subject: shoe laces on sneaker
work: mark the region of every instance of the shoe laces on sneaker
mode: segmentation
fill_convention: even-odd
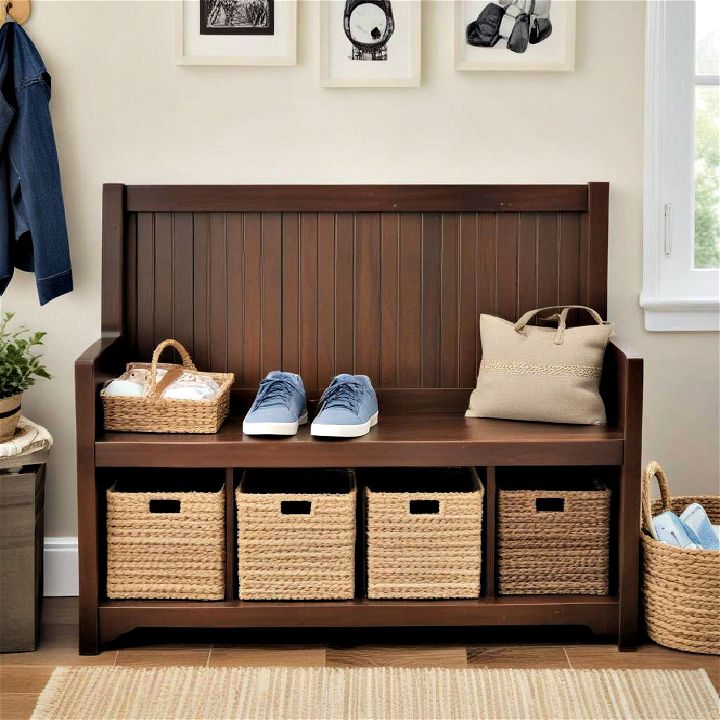
[[[345,380],[332,383],[324,392],[320,399],[321,410],[333,407],[345,409],[357,413],[361,397],[364,391],[364,387],[361,382],[352,380]]]
[[[255,408],[282,405],[289,408],[293,392],[295,388],[292,382],[285,378],[279,377],[267,378],[261,381],[255,403]]]

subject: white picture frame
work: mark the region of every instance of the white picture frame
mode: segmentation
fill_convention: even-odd
[[[274,26],[272,35],[224,34],[200,34],[200,14],[201,0],[175,0],[175,57],[177,65],[225,65],[248,66],[292,66],[297,64],[297,0],[271,0],[274,5]]]
[[[498,3],[491,0],[454,0],[453,52],[455,69],[459,71],[523,71],[566,72],[573,71],[575,66],[576,20],[576,0],[550,0],[548,14],[552,24],[552,33],[546,39],[534,44],[527,44],[527,51],[513,52],[507,48],[510,33],[506,30],[517,19],[517,15],[537,6],[529,0],[503,0]],[[503,24],[499,41],[493,47],[474,47],[466,41],[466,29],[490,3],[508,7],[502,19]],[[530,14],[531,23],[536,16]]]
[[[343,23],[346,7],[346,0],[319,0],[320,52],[320,68],[319,81],[321,86],[329,88],[368,87],[419,87],[421,80],[421,19],[422,13],[421,0],[391,0],[394,31],[386,45],[386,59],[380,60],[352,58],[353,45],[346,35]],[[358,4],[379,6],[378,2],[362,2],[358,0]]]

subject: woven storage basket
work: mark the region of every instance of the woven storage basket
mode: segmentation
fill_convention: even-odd
[[[224,532],[224,488],[221,482],[212,483],[212,490],[202,492],[162,490],[147,492],[134,491],[140,484],[119,481],[107,491],[107,596],[111,599],[173,599],[224,600],[225,537]],[[181,484],[169,482],[155,484],[178,488]]]
[[[500,487],[498,495],[497,547],[498,591],[502,594],[586,594],[603,595],[609,592],[609,525],[611,493],[607,487],[595,480],[584,483],[576,479],[571,483],[537,480],[538,484],[545,485],[545,489],[506,488]],[[579,489],[565,489],[574,485]]]
[[[354,595],[356,523],[356,500],[355,477],[353,470],[313,469],[309,470],[247,470],[236,493],[238,528],[239,592],[242,600],[323,600],[352,599]]]
[[[651,517],[667,510],[680,514],[689,505],[696,502],[703,506],[713,524],[720,524],[720,496],[689,496],[671,497],[667,477],[658,463],[652,461],[645,470],[643,478],[643,530],[642,534],[643,566],[643,598],[647,631],[650,638],[660,645],[679,650],[716,655],[720,654],[720,551],[679,548],[653,539]],[[650,485],[653,477],[657,478],[661,496],[660,500],[650,503]]]
[[[230,391],[234,378],[233,373],[198,373],[185,348],[175,340],[167,339],[159,344],[154,351],[151,363],[129,363],[125,374],[118,379],[125,379],[130,371],[139,368],[151,370],[150,388],[147,396],[141,397],[108,396],[102,391],[105,430],[136,432],[181,433],[217,433],[228,414]],[[217,397],[209,400],[192,400],[170,399],[161,397],[163,390],[183,369],[210,377],[221,387]],[[168,347],[174,347],[180,355],[183,364],[158,363],[160,355]],[[168,369],[168,373],[160,383],[156,383],[156,372],[158,368]]]
[[[385,478],[369,479],[366,491],[367,513],[368,599],[415,599],[478,598],[480,591],[481,536],[483,488],[474,468],[400,469],[387,469]]]

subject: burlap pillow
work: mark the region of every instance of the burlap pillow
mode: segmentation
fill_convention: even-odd
[[[517,420],[596,425],[606,425],[605,407],[599,393],[599,386],[604,354],[613,326],[603,320],[596,311],[580,306],[557,306],[563,308],[560,314],[546,319],[558,319],[558,329],[526,325],[537,313],[557,308],[543,308],[526,313],[514,324],[503,319],[486,314],[480,315],[480,331],[482,354],[476,389],[472,392],[466,417],[488,417]],[[566,328],[567,313],[572,308],[583,309],[590,313],[596,324]]]

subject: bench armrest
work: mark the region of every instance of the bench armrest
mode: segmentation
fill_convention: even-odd
[[[75,361],[75,373],[76,417],[78,447],[90,445],[94,442],[99,422],[98,403],[99,405],[98,389],[107,380],[123,371],[126,360],[126,344],[122,336],[115,334],[103,337],[94,343]]]
[[[643,385],[643,357],[616,337],[611,337],[606,351],[601,384],[601,393],[605,403],[608,420],[608,425],[623,430],[626,437],[631,433],[640,432],[642,415]]]

